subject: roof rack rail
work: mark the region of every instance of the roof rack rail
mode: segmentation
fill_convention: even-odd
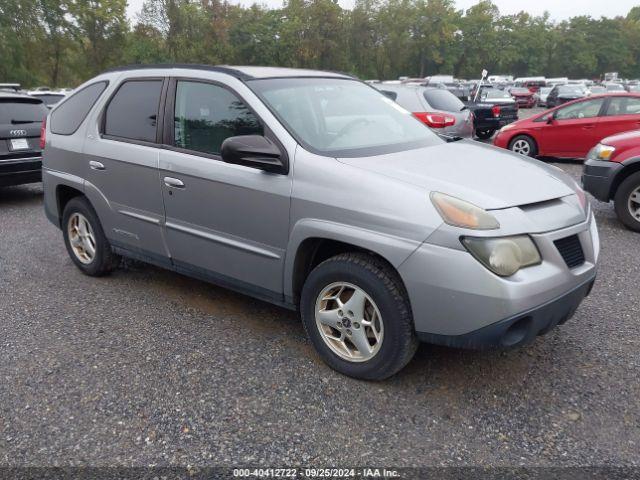
[[[106,73],[144,69],[160,69],[164,68],[179,69],[193,69],[225,73],[241,80],[245,80],[252,79],[253,77],[245,73],[231,67],[221,66],[216,66],[201,64],[132,64],[112,68],[105,71],[102,73]]]

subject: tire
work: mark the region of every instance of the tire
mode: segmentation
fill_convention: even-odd
[[[482,140],[487,140],[491,138],[494,134],[496,130],[489,129],[485,130],[477,129],[475,133],[478,138]]]
[[[401,370],[414,356],[418,343],[414,328],[412,315],[407,293],[397,273],[384,262],[371,255],[360,253],[344,253],[331,258],[318,265],[309,275],[303,287],[300,303],[300,309],[304,327],[310,340],[324,361],[334,370],[351,377],[367,380],[381,380],[389,377]],[[348,302],[355,298],[356,290],[364,300],[364,316],[358,314],[358,302]],[[319,322],[324,310],[330,322],[342,319],[335,329]],[[361,344],[364,337],[369,348],[375,353],[363,355],[356,345]],[[326,340],[330,335],[347,339],[342,342],[344,348],[338,346],[340,341]],[[341,304],[336,300],[322,300],[332,295],[342,295]],[[374,313],[380,315],[377,323]],[[372,322],[368,327],[365,322]]]
[[[535,158],[538,153],[537,145],[534,139],[526,135],[520,135],[515,137],[510,141],[509,146],[509,150],[519,154]]]
[[[64,208],[62,224],[63,237],[68,254],[74,263],[84,274],[97,277],[109,274],[118,264],[120,257],[113,252],[100,223],[94,209],[85,197],[79,196],[71,199]]]
[[[640,232],[640,172],[636,172],[628,177],[619,185],[614,198],[615,211],[618,218],[626,227],[633,231]],[[631,211],[635,206],[635,216]]]

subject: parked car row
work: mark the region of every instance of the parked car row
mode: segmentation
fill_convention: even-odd
[[[504,126],[493,139],[494,145],[529,157],[586,158],[583,181],[584,187],[598,199],[607,202],[614,199],[616,213],[621,222],[632,230],[640,231],[640,93],[623,92],[594,95],[565,103],[550,110]]]

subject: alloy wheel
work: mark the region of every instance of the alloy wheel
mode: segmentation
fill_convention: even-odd
[[[380,349],[383,341],[384,327],[380,311],[370,296],[356,285],[343,282],[336,282],[325,287],[317,297],[315,315],[317,328],[325,344],[339,357],[350,362],[365,362],[374,357]]]
[[[630,193],[628,200],[628,208],[631,215],[636,221],[640,222],[640,186],[634,190]]]
[[[96,239],[92,228],[86,217],[80,213],[75,212],[69,218],[67,228],[68,237],[72,250],[79,261],[84,264],[90,264],[95,257],[96,251]]]
[[[527,156],[529,156],[531,152],[531,148],[530,144],[526,140],[522,139],[515,141],[513,145],[512,146],[512,151],[519,154]]]

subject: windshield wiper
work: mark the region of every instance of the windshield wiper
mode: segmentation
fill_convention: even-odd
[[[11,124],[19,124],[38,123],[42,123],[42,121],[40,120],[18,120],[12,119],[11,122]]]
[[[468,106],[464,105],[463,105],[461,109],[460,110],[460,111],[464,111],[464,110],[468,109]]]

